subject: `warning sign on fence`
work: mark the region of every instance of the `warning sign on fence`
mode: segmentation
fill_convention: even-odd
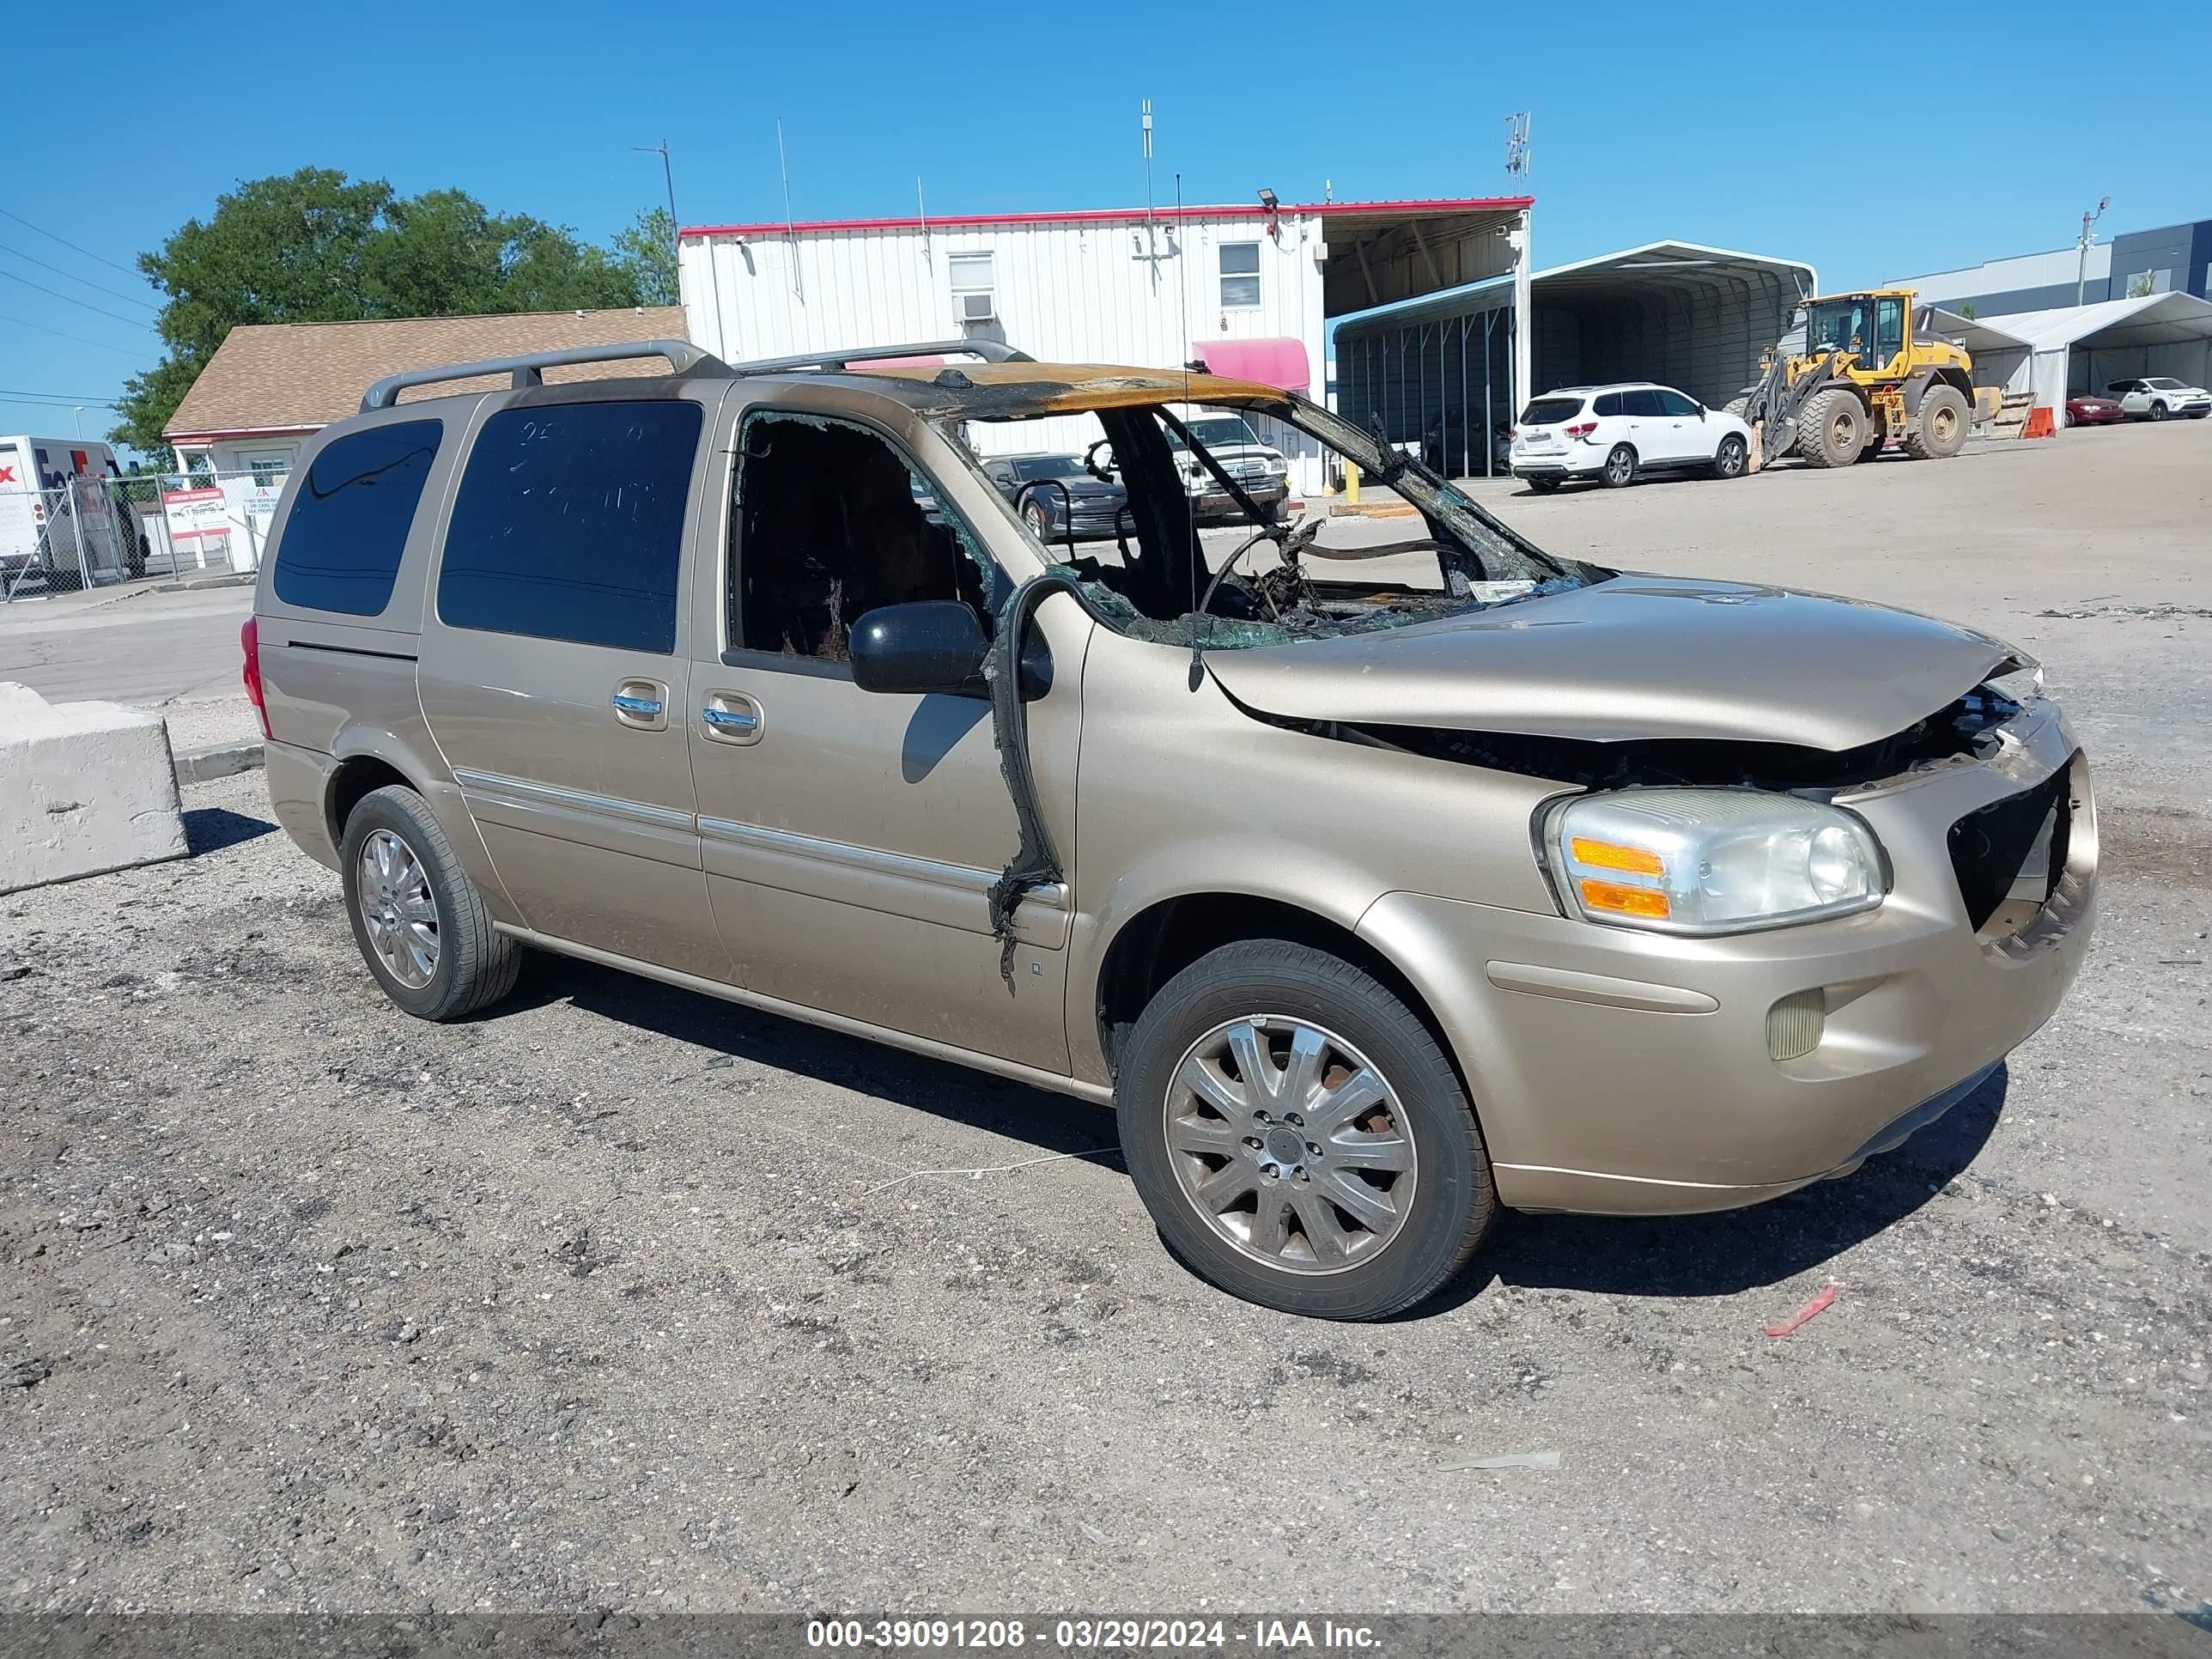
[[[207,536],[228,536],[229,526],[224,491],[218,486],[161,491],[162,507],[172,539],[179,542]]]

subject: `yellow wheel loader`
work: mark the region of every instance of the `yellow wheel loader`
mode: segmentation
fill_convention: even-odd
[[[1914,459],[1945,459],[1960,452],[1972,422],[1996,415],[2002,398],[1997,389],[1973,386],[1972,357],[1963,348],[1923,332],[1910,289],[1884,289],[1808,300],[1803,304],[1804,347],[1798,356],[1772,350],[1763,362],[1764,378],[1727,406],[1753,428],[1755,465],[1765,466],[1795,452],[1814,467],[1841,467],[1875,457],[1885,444],[1894,441]]]

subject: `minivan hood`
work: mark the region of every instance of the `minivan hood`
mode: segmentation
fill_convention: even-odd
[[[1251,710],[1284,719],[1459,729],[1599,741],[1693,738],[1781,743],[1837,752],[1888,738],[1952,702],[2016,656],[2003,642],[1965,628],[1871,603],[1762,586],[1624,574],[1594,584],[1421,623],[1250,649],[1208,651],[1206,665],[1229,696]]]

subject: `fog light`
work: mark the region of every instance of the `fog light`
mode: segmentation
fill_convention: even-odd
[[[1772,1004],[1766,1016],[1766,1039],[1771,1059],[1778,1062],[1799,1059],[1816,1049],[1822,1038],[1825,1024],[1825,993],[1817,988],[1792,994]]]

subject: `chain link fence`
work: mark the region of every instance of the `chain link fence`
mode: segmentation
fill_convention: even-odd
[[[0,488],[0,602],[13,603],[153,577],[183,579],[250,572],[258,567],[283,477],[266,471],[75,477],[45,490]]]

